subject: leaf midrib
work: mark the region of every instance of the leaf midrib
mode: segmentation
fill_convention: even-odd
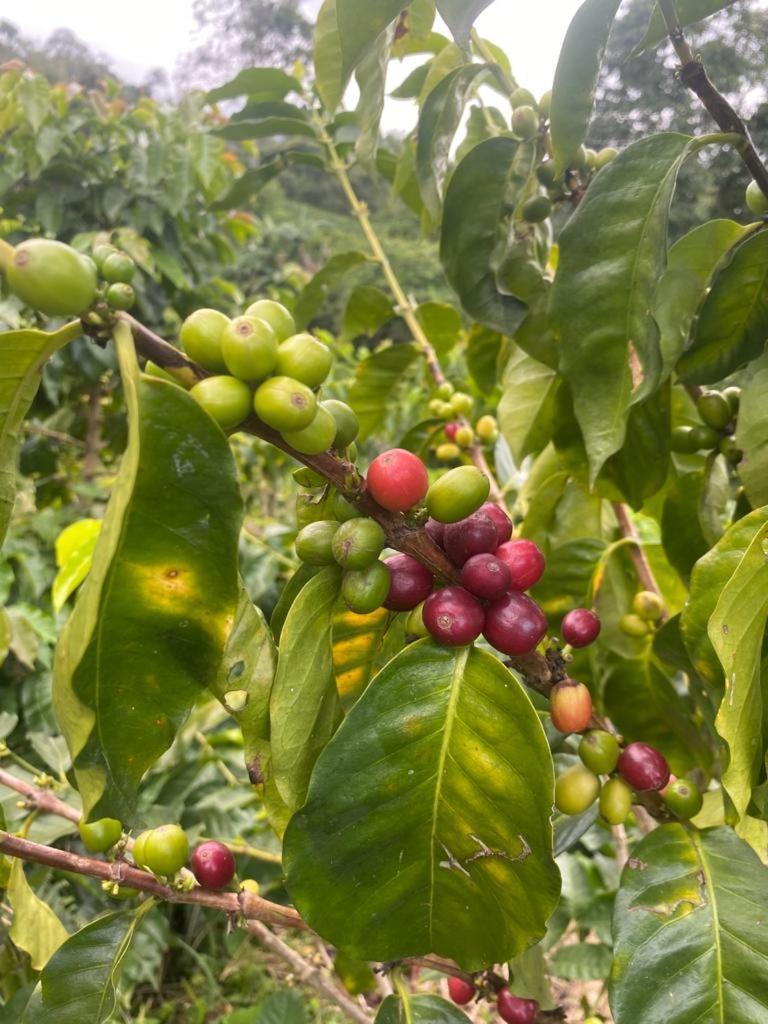
[[[711,869],[698,833],[694,831],[691,835],[691,840],[697,855],[705,880],[708,902],[711,909],[711,915],[716,963],[717,1005],[719,1009],[719,1024],[726,1024],[723,987],[723,962],[720,935],[720,923],[715,890]]]

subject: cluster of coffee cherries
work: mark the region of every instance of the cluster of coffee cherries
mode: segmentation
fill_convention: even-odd
[[[190,359],[213,374],[192,386],[190,393],[224,430],[234,429],[254,412],[262,422],[279,433],[285,442],[301,454],[316,455],[331,449],[346,450],[358,433],[358,422],[351,409],[344,403],[332,400],[319,401],[317,392],[331,370],[334,355],[326,344],[311,334],[297,331],[293,315],[281,304],[268,298],[250,303],[243,315],[232,318],[214,309],[197,309],[182,324],[180,335],[181,346]],[[148,372],[157,372],[151,365]]]
[[[135,840],[130,851],[136,866],[164,879],[173,879],[188,863],[196,881],[204,888],[218,890],[228,887],[235,877],[236,863],[231,850],[221,842],[209,839],[197,845],[190,856],[190,845],[184,830],[177,824],[166,824],[140,833]],[[107,853],[124,840],[122,825],[117,819],[104,818],[93,822],[79,824],[79,833],[85,849],[90,853]],[[123,897],[135,895],[137,891],[120,886],[112,895]],[[258,894],[258,882],[248,880],[241,887]]]
[[[632,610],[619,619],[619,628],[625,635],[637,638],[643,638],[653,634],[660,624],[667,612],[666,606],[661,596],[652,591],[643,590],[635,594],[632,603]]]
[[[673,451],[682,454],[694,454],[700,451],[719,451],[732,466],[738,464],[744,455],[735,442],[735,423],[740,403],[741,389],[733,386],[721,390],[706,390],[696,400],[696,407],[703,424],[696,426],[680,426],[673,429],[671,435],[671,447]]]
[[[108,243],[99,243],[94,245],[92,253],[100,280],[100,285],[97,297],[103,299],[111,309],[121,311],[130,309],[135,303],[136,295],[131,283],[135,276],[136,264],[130,255]]]
[[[464,452],[477,442],[489,446],[494,444],[498,438],[499,432],[498,424],[494,416],[487,414],[480,417],[473,427],[470,423],[454,420],[448,421],[443,429],[443,438],[435,445],[434,454],[437,459],[444,462],[454,462],[459,460]]]
[[[539,1003],[534,999],[527,999],[516,996],[506,986],[497,991],[496,1004],[499,1015],[507,1024],[534,1024],[539,1011]],[[462,978],[450,977],[448,983],[448,989],[451,1000],[458,1005],[467,1005],[478,996],[478,988],[472,983]]]

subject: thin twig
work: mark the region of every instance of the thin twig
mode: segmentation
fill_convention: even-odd
[[[634,565],[637,576],[644,589],[662,597],[661,590],[656,580],[631,516],[631,512],[625,504],[616,502],[612,506],[617,519],[621,535],[632,542],[629,549],[629,553]]]
[[[57,797],[50,791],[27,783],[6,770],[0,767],[0,784],[21,794],[25,797],[25,804],[30,809],[34,809],[53,814],[78,824],[81,819],[81,813]]]

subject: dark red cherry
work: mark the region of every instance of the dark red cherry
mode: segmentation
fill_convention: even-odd
[[[526,999],[515,996],[507,988],[503,988],[498,992],[497,1007],[499,1014],[507,1024],[534,1024],[540,1007],[536,1000]]]
[[[472,556],[481,553],[493,553],[498,546],[498,533],[494,520],[479,510],[468,517],[457,522],[445,525],[444,548],[449,557],[456,565],[461,566]]]
[[[532,652],[546,633],[547,621],[541,609],[532,599],[521,593],[515,591],[493,602],[487,609],[483,635],[496,650],[509,655],[522,655]]]
[[[581,648],[589,645],[594,642],[601,630],[601,623],[597,614],[586,608],[577,608],[567,613],[562,620],[561,629],[562,636],[566,643],[576,648]]]
[[[448,981],[448,989],[451,1000],[458,1005],[466,1005],[473,999],[476,993],[476,989],[474,985],[460,978],[450,977]]]
[[[491,553],[480,553],[469,558],[465,563],[460,574],[460,583],[471,593],[477,597],[488,600],[494,600],[500,598],[509,590],[511,579],[508,567]]]
[[[621,753],[618,763],[618,770],[621,776],[638,792],[662,790],[670,781],[670,769],[664,756],[656,749],[644,743],[635,742],[628,745]]]
[[[196,847],[191,858],[191,870],[202,887],[213,889],[221,889],[227,886],[233,879],[236,868],[235,859],[228,847],[218,841],[206,841]]]
[[[511,573],[511,586],[513,590],[524,591],[533,586],[542,577],[545,567],[545,559],[539,548],[532,541],[524,539],[515,539],[502,544],[495,552],[496,556],[506,563]]]
[[[460,586],[448,586],[431,594],[425,603],[423,611],[423,621],[433,638],[442,644],[449,646],[464,646],[473,642],[482,633],[485,615],[483,608],[477,599]]]
[[[393,611],[410,611],[428,597],[432,590],[434,581],[432,575],[424,565],[412,556],[400,553],[383,560],[390,573],[390,587],[383,607]]]
[[[493,502],[487,502],[482,505],[478,511],[482,512],[491,517],[496,525],[500,545],[511,539],[513,528],[513,524],[511,520],[504,510],[498,505]]]
[[[444,431],[445,435],[450,442],[455,441],[456,435],[461,425],[459,422],[450,422],[445,424]]]
[[[445,524],[438,521],[430,517],[425,524],[425,530],[435,544],[441,548],[444,546]]]

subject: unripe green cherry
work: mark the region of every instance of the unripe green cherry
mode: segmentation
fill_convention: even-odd
[[[461,451],[457,444],[453,443],[444,443],[435,448],[435,456],[439,461],[448,462],[453,462],[460,458]]]
[[[590,171],[596,169],[597,165],[597,152],[593,149],[586,147],[586,157],[587,167]]]
[[[350,610],[358,614],[369,614],[382,606],[387,597],[390,585],[390,576],[389,571],[382,561],[376,561],[364,568],[357,570],[350,570],[344,573],[341,588],[341,595]]]
[[[107,282],[114,283],[130,283],[134,276],[136,268],[135,264],[132,258],[125,253],[117,251],[107,256],[99,268],[103,277]]]
[[[685,426],[681,426],[674,428],[671,432],[670,445],[673,452],[684,454],[695,454],[699,449],[698,439],[693,428]]]
[[[450,402],[444,402],[438,399],[434,404],[434,415],[446,420],[452,418],[454,414],[454,410]]]
[[[696,445],[696,450],[711,450],[717,447],[720,439],[720,434],[712,428],[707,426],[696,426],[691,429],[691,443]]]
[[[110,285],[107,289],[105,295],[106,301],[110,307],[116,310],[128,310],[134,306],[136,299],[135,291],[130,284],[118,282]]]
[[[728,402],[731,412],[733,418],[738,414],[740,404],[741,392],[741,388],[734,386],[730,386],[726,388],[721,392]]]
[[[600,783],[597,777],[583,765],[576,764],[557,777],[555,785],[555,806],[563,813],[569,815],[578,815],[587,810],[597,798],[600,791]]]
[[[213,373],[226,371],[226,365],[223,358],[221,341],[223,333],[230,321],[226,315],[216,310],[206,308],[197,310],[188,316],[182,325],[180,332],[180,341],[183,349],[191,360]]]
[[[633,597],[632,609],[634,613],[646,621],[651,622],[657,622],[666,614],[666,606],[662,597],[654,592],[645,590],[639,592]]]
[[[591,730],[582,737],[579,744],[578,753],[584,765],[596,774],[610,774],[615,769],[618,759],[620,750],[618,741],[612,734],[604,730]]]
[[[513,109],[526,106],[531,107],[535,109],[537,105],[536,100],[532,93],[528,90],[519,86],[512,93],[510,97],[510,103]]]
[[[144,844],[143,855],[147,868],[155,874],[167,877],[175,875],[185,864],[189,855],[189,842],[182,828],[176,824],[167,824],[159,827],[151,831]]]
[[[349,520],[362,517],[360,510],[346,499],[342,493],[338,492],[334,496],[332,502],[332,509],[335,519],[339,522],[345,522]]]
[[[544,187],[549,188],[554,186],[556,179],[555,165],[553,160],[548,160],[536,166],[536,176],[538,180]]]
[[[701,394],[696,403],[698,412],[704,424],[709,427],[719,430],[725,427],[731,422],[732,414],[728,401],[723,394],[717,391],[711,390]]]
[[[552,95],[552,91],[548,89],[541,97],[538,102],[538,110],[542,117],[548,118],[550,114]]]
[[[649,623],[637,614],[630,613],[622,616],[619,620],[618,624],[619,628],[625,635],[636,638],[646,637],[651,629]]]
[[[333,445],[336,434],[336,420],[322,405],[318,405],[315,416],[309,425],[300,430],[282,433],[283,439],[295,450],[304,454],[319,454],[326,451]]]
[[[530,223],[539,223],[544,221],[550,216],[552,207],[551,202],[547,196],[535,196],[524,203],[522,207],[522,213],[523,219]]]
[[[311,565],[331,565],[335,560],[332,546],[334,537],[339,528],[339,523],[334,520],[322,520],[310,523],[301,530],[296,537],[295,546],[298,557],[304,562]]]
[[[523,105],[515,108],[512,117],[512,129],[515,135],[524,141],[528,141],[533,138],[537,134],[539,125],[539,118],[532,106]]]
[[[581,145],[569,163],[569,167],[572,169],[582,171],[589,169],[589,157],[587,149],[584,145]]]
[[[146,841],[153,830],[149,829],[142,832],[136,837],[131,851],[134,861],[138,867],[143,868],[147,867],[144,857],[145,855],[145,847]]]
[[[768,198],[764,193],[759,185],[755,181],[751,181],[746,188],[745,198],[748,209],[753,213],[760,216],[768,214]]]
[[[279,302],[267,299],[262,299],[250,304],[245,311],[245,315],[263,320],[270,325],[279,343],[294,335],[297,331],[294,319],[290,312]]]
[[[423,618],[424,600],[410,612],[406,621],[406,634],[420,638],[424,638],[430,635]]]
[[[471,395],[461,392],[455,392],[451,398],[449,403],[451,411],[458,415],[467,415],[471,413],[474,407],[474,400]]]
[[[92,256],[100,273],[106,261],[110,256],[121,253],[116,247],[108,243],[101,243],[93,248]]]
[[[311,423],[315,416],[317,405],[316,397],[308,386],[291,377],[277,376],[264,381],[258,388],[254,397],[254,409],[258,417],[269,426],[282,432],[291,432],[303,429]]]
[[[456,444],[461,448],[468,448],[474,441],[474,432],[472,428],[468,426],[462,426],[456,431],[455,438]]]
[[[7,283],[12,292],[31,308],[50,316],[77,315],[84,312],[95,301],[97,290],[97,275],[93,261],[85,257],[68,245],[54,240],[39,238],[25,241],[16,246],[12,259],[5,272]]]
[[[319,386],[327,377],[333,362],[333,355],[327,345],[307,332],[289,338],[279,345],[277,356],[277,373],[294,378],[312,388]]]
[[[688,820],[696,816],[703,806],[703,796],[697,785],[687,778],[679,778],[668,784],[661,794],[667,807],[681,820]]]
[[[498,423],[494,416],[490,415],[484,415],[476,422],[475,429],[478,437],[485,443],[493,443],[498,439],[499,433]]]
[[[455,390],[453,384],[449,381],[443,381],[435,390],[435,397],[443,401],[448,401],[453,395]]]
[[[630,786],[621,777],[615,777],[608,780],[604,785],[600,794],[599,808],[601,815],[606,822],[612,825],[619,825],[625,822],[631,810],[633,802],[633,792]]]
[[[334,558],[344,569],[363,569],[377,560],[385,545],[386,539],[384,532],[380,525],[372,519],[359,518],[347,521],[339,526],[333,538],[332,547]]]
[[[80,822],[78,827],[81,839],[86,850],[92,853],[104,853],[113,847],[120,840],[122,833],[122,826],[119,820],[108,818],[104,818],[90,823]]]
[[[596,169],[599,170],[606,166],[618,156],[618,150],[613,147],[604,147],[596,153]]]
[[[490,488],[490,483],[487,477],[474,466],[462,466],[451,470],[442,475],[429,489],[426,496],[426,506],[431,517],[442,523],[454,523],[466,518],[479,508],[487,499]]]
[[[219,425],[225,431],[235,427],[248,417],[251,410],[251,391],[245,383],[233,377],[223,375],[205,378],[193,386],[189,393]]]
[[[336,432],[334,447],[340,451],[346,448],[357,438],[359,431],[359,422],[356,415],[349,405],[339,400],[329,399],[319,404],[334,417],[336,424]]]
[[[267,322],[253,317],[243,316],[230,320],[221,335],[221,346],[222,356],[229,373],[243,381],[258,381],[272,373],[277,363],[278,344],[273,330]]]

